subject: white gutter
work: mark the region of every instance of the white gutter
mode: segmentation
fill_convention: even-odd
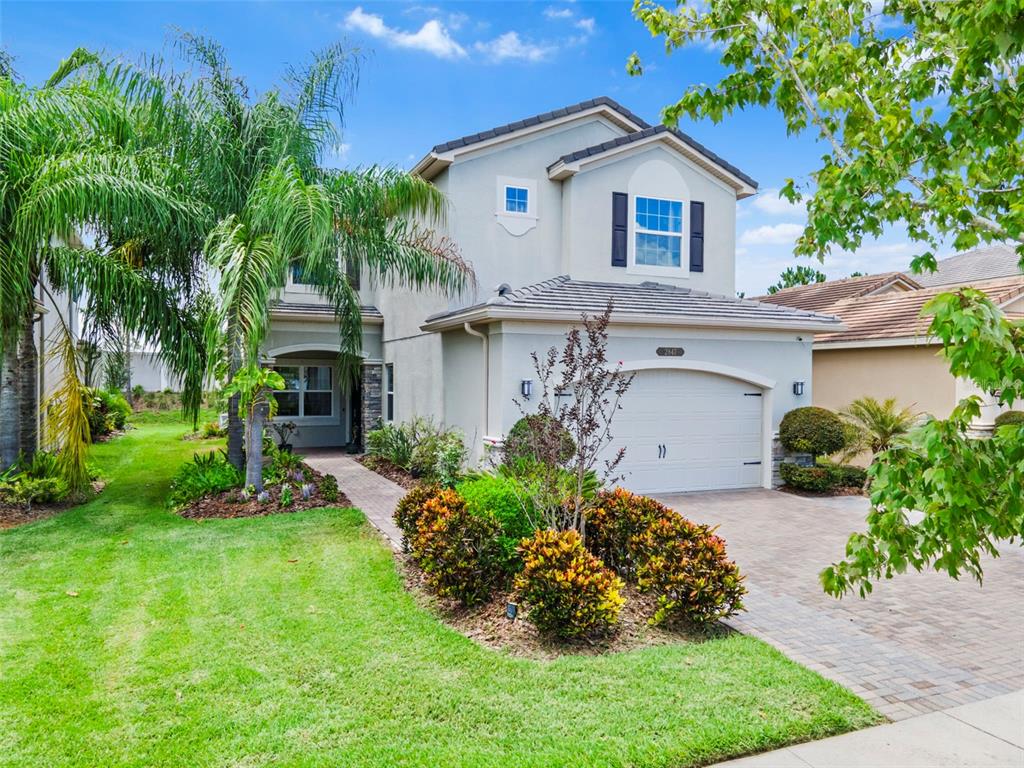
[[[700,316],[676,316],[648,313],[613,312],[611,320],[613,324],[673,327],[729,328],[742,329],[783,330],[810,333],[837,333],[847,329],[841,322],[826,322],[810,318],[776,319],[724,318],[716,315]],[[430,320],[419,327],[424,332],[442,331],[474,323],[504,320],[574,322],[579,322],[579,312],[568,310],[549,310],[527,309],[504,306],[486,305],[466,310],[453,315]]]
[[[482,340],[483,362],[483,418],[481,426],[481,435],[488,435],[489,417],[489,339],[487,335],[472,328],[469,322],[465,322],[462,327],[469,335],[477,337]]]

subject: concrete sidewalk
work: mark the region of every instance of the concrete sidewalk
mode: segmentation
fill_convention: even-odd
[[[861,768],[1024,768],[1024,690],[994,698],[818,741],[812,742],[718,764],[721,768]]]

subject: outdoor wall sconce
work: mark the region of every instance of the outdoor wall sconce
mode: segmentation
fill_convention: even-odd
[[[797,396],[802,396],[804,393],[805,381],[793,381],[793,394]]]
[[[530,399],[532,392],[532,379],[525,379],[521,381],[521,393],[524,399]]]

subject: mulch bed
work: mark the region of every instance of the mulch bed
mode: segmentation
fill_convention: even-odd
[[[0,502],[0,530],[6,529],[48,518],[89,501],[102,491],[105,486],[104,481],[96,481],[92,483],[92,493],[87,498],[75,501],[67,501],[51,504],[35,504],[30,508],[20,505]]]
[[[450,627],[485,647],[532,659],[550,660],[567,655],[600,655],[662,645],[699,642],[731,632],[729,628],[720,623],[706,629],[683,625],[651,627],[647,620],[655,611],[655,598],[640,593],[630,584],[621,591],[626,601],[620,614],[617,631],[612,635],[573,642],[561,642],[543,637],[525,617],[526,610],[520,604],[517,619],[509,620],[506,616],[506,604],[515,601],[513,593],[496,594],[488,603],[471,608],[462,607],[457,601],[436,596],[428,590],[423,573],[406,554],[395,554],[398,567],[407,589],[421,606],[429,610]]]
[[[287,506],[282,506],[280,500],[283,485],[266,485],[265,489],[270,498],[265,502],[259,502],[255,497],[243,498],[242,489],[233,489],[216,494],[204,496],[177,510],[177,514],[185,518],[194,520],[256,517],[292,513],[308,509],[325,507],[344,508],[353,506],[350,501],[339,489],[336,500],[326,501],[321,494],[319,486],[324,475],[311,468],[307,464],[303,464],[305,476],[315,487],[310,499],[303,499],[297,483],[291,483],[293,494],[293,502]]]
[[[357,461],[367,468],[401,486],[406,489],[411,489],[422,481],[414,477],[411,473],[383,458],[364,454],[356,457]]]
[[[835,488],[829,491],[821,492],[800,489],[785,485],[783,485],[775,489],[780,491],[799,496],[811,498],[820,498],[850,496],[867,496],[863,488],[859,487],[844,486]]]

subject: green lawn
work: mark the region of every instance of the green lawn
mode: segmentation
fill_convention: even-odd
[[[0,760],[3,766],[404,766],[690,766],[876,723],[877,715],[856,697],[751,638],[736,636],[696,645],[654,648],[604,657],[571,657],[552,662],[521,660],[482,648],[438,622],[404,593],[389,553],[356,510],[318,510],[256,519],[188,522],[164,510],[167,481],[179,463],[204,443],[178,441],[184,425],[155,417],[137,431],[95,448],[95,459],[110,484],[96,501],[52,519],[0,533]]]

